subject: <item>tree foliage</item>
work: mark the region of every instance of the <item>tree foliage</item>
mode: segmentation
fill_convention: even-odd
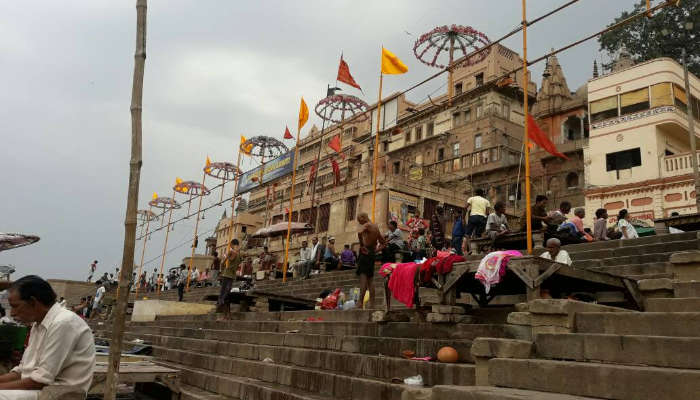
[[[600,50],[605,51],[614,56],[624,45],[636,63],[660,57],[670,57],[682,63],[682,47],[686,48],[689,71],[700,77],[700,11],[700,0],[681,0],[680,5],[666,7],[656,13],[650,18],[640,18],[633,22],[609,32],[599,37]],[[608,26],[610,26],[646,9],[646,0],[640,0],[631,11],[625,11]],[[692,28],[689,32],[685,26],[688,21],[694,23]],[[668,32],[662,33],[662,29]],[[610,64],[604,66],[610,68]]]

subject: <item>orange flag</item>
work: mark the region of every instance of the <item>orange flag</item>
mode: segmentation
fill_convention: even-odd
[[[207,155],[205,165],[205,172],[209,173],[210,171],[211,173],[211,162],[209,157]]]
[[[567,156],[561,153],[557,150],[555,145],[551,142],[547,136],[539,127],[531,115],[528,115],[527,123],[528,125],[528,136],[530,140],[542,148],[546,151],[555,156],[565,159],[569,159]]]
[[[155,192],[154,191],[152,198],[154,200],[156,200],[158,197],[157,193]]]
[[[335,136],[329,141],[328,146],[335,151],[335,152],[340,153],[341,149],[340,135],[339,134]]]
[[[240,150],[246,155],[250,155],[251,153],[252,147],[252,143],[244,147],[243,146],[246,142],[247,140],[245,136],[241,135],[240,146]]]
[[[288,128],[286,125],[284,135],[284,139],[293,139],[293,137]]]
[[[402,74],[408,72],[408,67],[393,53],[386,49],[382,47],[381,73],[386,74]]]
[[[309,116],[309,111],[307,106],[302,96],[301,100],[299,113],[298,130],[302,130],[301,129],[305,124],[308,120]]]
[[[345,83],[358,89],[362,90],[360,86],[356,82],[350,73],[348,64],[344,60],[342,54],[341,57],[337,76],[337,80],[341,82]]]

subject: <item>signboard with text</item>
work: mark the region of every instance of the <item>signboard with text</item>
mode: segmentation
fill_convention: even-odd
[[[290,151],[270,161],[265,163],[262,178],[262,184],[282,177],[292,173],[294,161],[294,152]],[[261,173],[260,166],[242,174],[240,180],[238,187],[238,195],[243,194],[261,185],[260,177]]]

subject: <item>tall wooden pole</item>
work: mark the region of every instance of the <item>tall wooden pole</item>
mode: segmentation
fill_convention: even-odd
[[[299,150],[300,126],[297,131],[297,135],[295,149],[293,165],[293,171],[291,187],[290,192],[290,197],[288,215],[288,228],[286,238],[285,249],[285,253],[283,267],[283,282],[286,282],[287,278],[288,261],[289,253],[291,230],[291,226],[293,210],[293,203],[295,188],[296,175],[298,162]]]
[[[231,231],[231,235],[233,236],[235,228],[234,224],[235,222],[235,204],[240,176],[238,172],[240,171],[241,153],[242,150],[239,148],[237,159],[236,170],[234,182],[234,189],[233,194],[231,200],[231,221],[230,225]],[[220,267],[220,273],[227,268],[228,264],[228,259],[227,257],[231,247],[231,241],[234,239],[230,236],[227,241],[226,253],[221,257],[226,257],[226,264]]]
[[[197,241],[198,227],[203,198],[205,194],[204,191],[204,187],[206,176],[206,172],[203,172],[202,186],[200,189],[198,210],[197,215],[194,232],[192,247],[191,255],[188,267],[188,274],[185,291],[189,291],[189,287],[191,278],[191,272],[193,261],[194,256],[196,248],[195,247],[195,242]]]
[[[161,260],[160,270],[160,274],[163,275],[165,258],[166,254],[167,245],[169,237],[169,233],[171,229],[171,225],[172,215],[174,207],[174,204],[171,204],[169,211],[168,223],[167,225],[166,232],[163,249]],[[160,297],[160,287],[158,284],[157,289],[157,296]],[[175,200],[175,191],[173,191],[173,203]]]
[[[526,0],[522,0],[522,14],[523,36],[523,68],[522,75],[524,123],[524,147],[525,169],[526,214],[527,248],[528,254],[532,254],[533,247],[532,238],[531,202],[530,167],[529,153],[528,106],[528,86],[529,80],[527,68],[528,67],[527,54],[527,33]]]
[[[376,123],[377,130],[376,134],[374,150],[373,167],[373,179],[372,202],[372,222],[375,223],[376,196],[376,192],[378,176],[378,158],[380,139],[379,141],[380,133],[381,109],[381,105],[383,77],[383,73],[380,72],[379,92],[377,106],[377,125]]]
[[[145,253],[146,243],[148,241],[148,237],[150,221],[150,214],[153,206],[149,206],[149,212],[147,216],[146,227],[146,234],[143,238],[143,245],[140,263],[139,264],[139,268],[137,276],[137,280],[139,278],[142,272]],[[138,286],[135,281],[135,299],[139,298],[138,297]]]
[[[136,214],[137,210],[140,179],[140,172],[142,164],[142,106],[143,82],[146,52],[146,22],[147,0],[136,0],[137,20],[136,44],[131,103],[131,123],[132,127],[130,169],[125,222],[125,233],[123,247],[122,265],[119,283],[119,289],[114,315],[108,370],[105,387],[104,400],[114,400],[116,397],[125,318],[129,294],[128,286],[134,266],[135,238],[137,221]]]

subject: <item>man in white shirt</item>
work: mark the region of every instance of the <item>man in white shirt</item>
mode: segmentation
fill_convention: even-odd
[[[321,254],[321,248],[324,246],[319,242],[318,237],[312,237],[312,245],[311,256],[309,264],[305,269],[305,273],[302,279],[308,278],[312,268],[320,260]]]
[[[299,260],[295,263],[294,268],[300,278],[303,279],[307,278],[311,270],[312,250],[308,245],[308,241],[302,241],[302,245],[300,251]]]
[[[95,364],[95,355],[94,338],[88,325],[75,313],[62,307],[56,303],[56,295],[48,282],[34,275],[24,277],[14,282],[10,289],[9,301],[12,317],[25,324],[32,324],[29,342],[19,365],[6,374],[0,376],[0,400],[36,400],[41,389],[48,385],[57,385],[70,386],[80,391],[87,393],[92,380]]]
[[[97,281],[98,288],[94,297],[93,304],[90,319],[91,320],[96,316],[101,313],[101,305],[105,292],[106,292],[105,283],[101,281]]]
[[[555,262],[570,265],[573,263],[567,251],[565,250],[561,250],[561,243],[559,239],[553,238],[549,238],[546,243],[546,247],[548,251],[543,253],[540,257],[550,260],[554,260]]]

